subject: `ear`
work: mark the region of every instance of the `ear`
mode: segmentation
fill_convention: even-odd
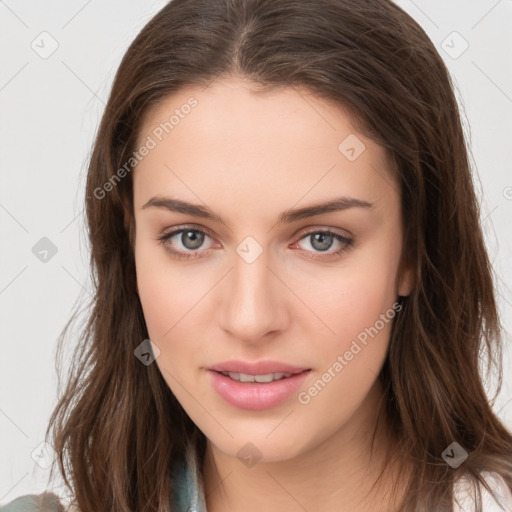
[[[398,292],[398,296],[408,296],[412,291],[415,285],[414,266],[410,260],[401,264],[398,276],[397,286]]]
[[[135,249],[135,222],[130,213],[129,208],[125,202],[124,205],[124,227],[129,239],[132,248],[134,252]],[[136,288],[137,296],[139,293],[138,284],[136,279]]]
[[[123,197],[122,202],[124,213],[124,227],[129,239],[130,245],[134,250],[135,244],[135,224],[134,213],[131,212],[131,207],[127,199]]]
[[[128,207],[125,204],[124,209],[124,226],[128,234],[130,231],[131,218]]]
[[[408,268],[403,270],[400,277],[398,287],[398,296],[407,296],[411,293],[414,286],[414,281],[412,271],[412,269]]]

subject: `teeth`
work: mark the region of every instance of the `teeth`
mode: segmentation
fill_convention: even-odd
[[[293,374],[289,373],[271,373],[263,375],[251,375],[242,373],[228,372],[220,372],[224,375],[228,376],[232,379],[242,382],[250,382],[269,383],[275,380],[279,380],[283,378],[289,377]]]

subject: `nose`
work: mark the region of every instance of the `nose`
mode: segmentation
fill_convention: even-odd
[[[288,308],[289,292],[275,269],[269,267],[272,265],[265,251],[251,264],[235,254],[234,267],[226,278],[222,288],[222,297],[218,311],[220,324],[223,329],[236,339],[248,344],[257,344],[273,338],[287,328],[289,320]]]

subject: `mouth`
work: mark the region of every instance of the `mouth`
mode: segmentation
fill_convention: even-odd
[[[211,385],[218,395],[226,402],[235,408],[255,411],[260,410],[271,409],[291,399],[294,394],[302,387],[307,376],[311,372],[311,368],[301,368],[279,363],[268,362],[253,364],[238,362],[230,362],[208,368],[208,372],[211,377]]]

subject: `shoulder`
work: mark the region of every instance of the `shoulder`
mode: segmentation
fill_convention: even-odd
[[[482,472],[481,475],[489,486],[496,498],[496,500],[483,485],[479,486],[482,498],[482,512],[512,512],[512,492],[504,480],[499,474],[492,472]],[[454,493],[454,512],[472,512],[476,510],[475,505],[476,484],[470,479],[464,476],[455,482],[453,491]]]
[[[65,512],[65,508],[56,495],[52,493],[45,492],[41,494],[26,495],[19,497],[4,505],[0,505],[0,512]]]

